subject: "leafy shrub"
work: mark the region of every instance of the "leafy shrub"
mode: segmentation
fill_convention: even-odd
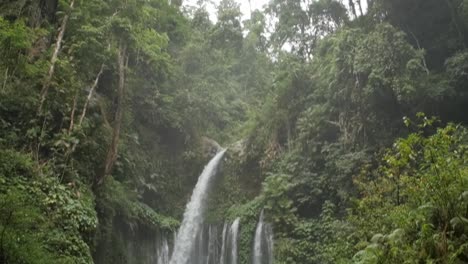
[[[0,150],[0,195],[2,203],[0,209],[0,228],[2,232],[0,254],[5,263],[50,263],[51,258],[59,263],[90,263],[92,260],[89,246],[90,238],[97,226],[97,220],[94,208],[94,199],[87,187],[72,183],[67,185],[61,184],[57,178],[49,172],[47,167],[40,169],[37,163],[33,162],[30,157],[12,150]]]
[[[388,150],[379,168],[375,171],[365,173],[366,179],[357,179],[356,183],[361,187],[362,197],[358,202],[356,210],[349,219],[357,226],[361,237],[372,237],[369,243],[363,243],[364,248],[354,256],[355,263],[414,263],[419,262],[442,263],[459,263],[468,260],[467,241],[468,217],[466,209],[468,205],[466,198],[468,185],[468,149],[466,128],[448,123],[446,127],[438,128],[435,134],[426,137],[423,131],[411,134],[406,138],[397,140],[392,149]],[[424,123],[418,127],[428,128],[435,120],[424,118]]]

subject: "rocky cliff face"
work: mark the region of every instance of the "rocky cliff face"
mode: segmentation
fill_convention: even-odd
[[[24,17],[25,15],[28,19],[28,23],[31,27],[35,28],[41,26],[44,22],[52,23],[56,21],[56,15],[58,4],[58,0],[25,0],[21,1],[1,1],[0,4],[1,15],[9,20],[14,20],[19,17]]]
[[[222,149],[222,147],[214,140],[210,138],[206,137],[202,137],[201,139],[201,143],[203,156],[207,158],[210,157],[214,156],[218,151]]]

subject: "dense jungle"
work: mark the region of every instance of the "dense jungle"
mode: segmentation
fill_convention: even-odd
[[[417,263],[452,264],[468,263],[468,0],[269,0],[259,9],[251,7],[256,0],[187,0],[0,0],[0,263],[11,264],[111,264],[240,264]],[[205,192],[198,227],[197,241],[207,240],[205,259],[179,261],[168,255],[181,235],[185,209],[202,172],[212,157],[222,163]],[[267,235],[269,258],[259,256],[261,234]],[[228,149],[222,158],[217,152],[222,148]],[[251,5],[248,13],[241,6]]]

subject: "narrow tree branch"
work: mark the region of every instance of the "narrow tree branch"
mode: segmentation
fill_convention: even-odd
[[[365,15],[364,14],[361,2],[361,0],[357,0],[358,7],[360,11],[361,16]]]
[[[8,74],[9,68],[7,68],[5,72],[3,83],[2,90],[3,93],[5,90],[8,78]]]
[[[431,74],[430,73],[429,69],[426,62],[425,56],[423,56],[422,59],[424,69],[427,75]],[[422,50],[422,48],[419,41],[415,35],[410,29],[409,31],[410,33],[414,39],[416,43],[419,50]]]
[[[87,110],[89,103],[92,98],[94,92],[99,82],[100,76],[102,75],[104,67],[104,62],[101,66],[100,70],[96,77],[92,86],[89,92],[85,103],[83,107],[82,113],[79,120],[79,124],[77,125],[81,126],[84,119],[86,115]]]
[[[98,101],[98,106],[101,113],[102,118],[105,126],[110,129],[112,128],[112,127],[109,121],[108,120],[106,112],[104,108],[103,103]]]
[[[74,123],[76,108],[77,104],[78,92],[76,92],[75,96],[74,96],[72,109],[70,117],[70,124],[68,132],[69,134],[73,131],[74,127]]]
[[[451,1],[452,0],[445,0],[450,10],[453,22],[458,33],[459,37],[462,41],[464,49],[465,47],[466,49],[466,44],[465,39],[462,28],[459,23],[458,20],[458,15],[456,9]]]
[[[40,104],[38,110],[38,114],[41,114],[44,102],[45,102],[48,92],[55,70],[55,65],[58,59],[58,57],[61,47],[63,39],[66,29],[67,23],[69,19],[70,14],[68,12],[64,17],[62,21],[62,22],[56,42],[55,47],[50,63],[51,63],[48,74],[43,85],[40,95]],[[72,10],[73,9],[75,0],[72,0],[70,4],[70,9]]]
[[[354,17],[355,18],[357,18],[357,14],[355,6],[353,0],[349,0],[349,6]]]

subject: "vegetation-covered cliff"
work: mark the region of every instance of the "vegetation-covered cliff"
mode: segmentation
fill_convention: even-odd
[[[468,137],[466,127],[468,123],[468,1],[464,0],[313,0],[271,0],[263,11],[253,11],[249,19],[244,19],[235,0],[221,0],[217,6],[217,20],[211,20],[206,1],[198,1],[198,7],[186,8],[181,1],[151,0],[7,0],[0,3],[0,263],[144,263],[152,238],[175,231],[198,175],[209,158],[212,139],[229,148],[225,163],[211,195],[206,221],[216,223],[241,216],[240,263],[250,263],[251,240],[260,211],[265,208],[266,219],[274,225],[276,263],[468,263]]]

